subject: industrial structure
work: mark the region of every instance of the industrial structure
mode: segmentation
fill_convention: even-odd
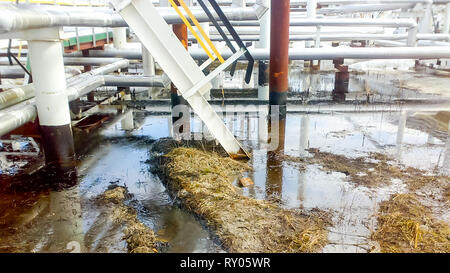
[[[56,179],[70,178],[77,163],[77,144],[72,130],[76,127],[86,132],[97,129],[108,119],[121,122],[125,131],[134,131],[133,114],[118,107],[124,105],[146,110],[154,114],[170,114],[169,128],[171,137],[190,139],[197,123],[191,122],[179,124],[181,117],[195,115],[201,122],[200,127],[219,143],[232,158],[249,159],[252,155],[223,117],[230,105],[250,105],[255,107],[243,109],[244,113],[258,112],[258,141],[277,145],[267,152],[267,169],[281,169],[277,156],[284,148],[288,129],[286,113],[349,112],[368,112],[391,111],[400,113],[402,128],[398,133],[398,143],[402,144],[407,111],[424,109],[431,111],[450,111],[448,99],[426,101],[417,100],[385,104],[370,100],[370,83],[366,83],[367,98],[358,97],[349,102],[345,99],[349,89],[350,73],[349,64],[365,60],[414,61],[416,67],[445,73],[450,71],[450,0],[163,0],[0,0],[0,148],[11,144],[13,148],[7,151],[0,150],[0,176],[8,173],[8,162],[22,155],[43,156],[45,162],[37,167],[57,170]],[[332,71],[332,102],[316,103],[290,94],[290,68],[294,65],[321,78],[323,70]],[[310,117],[301,117],[300,155],[309,148]],[[227,99],[227,89],[223,83],[227,78],[236,87],[238,96]],[[32,151],[26,151],[15,141],[15,136],[27,137]],[[106,109],[120,112],[120,120],[97,114]],[[447,173],[450,166],[450,156],[446,153],[444,167]],[[283,172],[279,170],[271,178],[283,180]],[[145,106],[136,98],[145,93]],[[310,93],[310,88],[302,86],[300,93]],[[239,108],[234,106],[232,116],[240,112]],[[86,145],[86,139],[81,139],[79,146]]]

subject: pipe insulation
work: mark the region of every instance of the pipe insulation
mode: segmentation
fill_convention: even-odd
[[[34,97],[34,84],[29,84],[24,86],[10,89],[4,91],[0,93],[0,110],[28,99]],[[129,61],[124,59],[119,59],[115,62],[110,64],[73,77],[67,79],[67,85],[69,86],[84,82],[93,76],[100,75],[108,74],[113,72],[119,69],[129,67]]]
[[[99,75],[95,76],[92,76],[69,86],[65,91],[70,102],[89,93],[96,88],[103,86],[133,86],[156,87],[167,87],[170,81],[164,76],[152,76],[142,77],[130,76]],[[4,135],[17,128],[35,119],[37,115],[37,111],[35,103],[35,98],[31,98],[17,104],[2,110],[0,110],[0,136]]]
[[[290,48],[289,54],[290,60],[324,60],[347,59],[429,59],[450,58],[450,48],[435,46],[433,47],[409,47],[387,48],[353,48],[349,47],[319,48]],[[134,50],[132,49],[119,50],[115,49],[108,49],[103,51],[95,50],[90,51],[90,56],[101,57],[117,57],[129,59],[142,59],[141,49]],[[261,48],[250,48],[249,50],[255,60],[268,60],[270,56],[269,50]],[[192,57],[197,60],[204,60],[208,58],[202,49],[190,48],[189,51]],[[226,50],[221,53],[224,58],[229,58],[232,54],[230,50]],[[240,60],[246,60],[242,56]]]
[[[121,16],[113,10],[108,8],[82,7],[72,7],[52,6],[48,5],[42,6],[23,4],[16,5],[12,4],[0,4],[0,34],[15,31],[31,29],[55,27],[67,26],[108,27],[126,27],[128,26]],[[256,5],[248,8],[234,7],[224,7],[223,10],[228,19],[237,21],[246,20],[258,20],[267,10],[266,6]],[[161,7],[157,9],[168,24],[176,24],[183,23],[181,19],[175,11],[171,8]],[[210,20],[200,7],[192,7],[191,11],[199,22],[209,22]],[[221,20],[218,16],[216,20]]]

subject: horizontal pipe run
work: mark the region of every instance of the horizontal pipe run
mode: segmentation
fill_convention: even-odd
[[[450,0],[433,0],[435,1],[429,0],[377,0],[373,2],[384,4],[395,3],[425,3],[444,4],[450,2]],[[330,5],[351,4],[364,4],[372,1],[370,0],[317,0],[317,4],[324,5]],[[297,6],[301,5],[304,6],[307,4],[307,0],[291,0],[290,6]],[[221,5],[231,5],[233,0],[218,0],[217,2]],[[246,4],[250,6],[260,1],[261,0],[246,0]]]
[[[165,76],[128,76],[105,75],[101,77],[103,77],[105,86],[109,86],[132,87],[158,87],[163,88],[168,87],[171,81]]]
[[[402,9],[413,8],[416,4],[404,3],[390,4],[371,4],[351,5],[347,5],[329,8],[324,8],[317,10],[317,13],[322,15],[333,14],[347,14],[365,12],[375,12],[388,11]]]
[[[51,6],[41,6],[22,4],[17,5],[9,4],[0,4],[0,34],[10,32],[30,29],[69,26],[106,27],[126,27],[128,26],[121,16],[113,10],[108,8],[98,8],[88,7],[90,8]],[[234,20],[238,21],[245,20],[258,20],[267,10],[267,8],[259,5],[248,8],[237,8],[235,7],[223,8],[224,12],[229,20]],[[173,24],[182,23],[181,19],[172,9],[162,8],[157,8],[168,24]],[[192,8],[192,12],[199,22],[209,22],[209,19],[201,8]]]
[[[347,59],[429,59],[450,58],[450,48],[444,47],[410,47],[388,48],[358,48],[336,47],[334,48],[291,48],[289,54],[290,60],[324,60]],[[123,50],[111,49],[103,51],[94,50],[90,51],[90,56],[101,57],[118,57],[130,59],[142,59],[141,49],[133,50],[127,49]],[[249,50],[255,60],[269,60],[269,49],[254,48]],[[204,60],[208,57],[203,53],[201,49],[190,48],[189,51],[192,57],[197,60]],[[224,58],[229,58],[232,53],[228,50],[221,53]],[[243,61],[245,58],[241,58]]]
[[[121,58],[106,58],[84,57],[64,57],[64,65],[71,66],[83,66],[87,65],[96,66],[101,66],[117,62],[121,60]],[[9,65],[9,61],[8,57],[0,57],[0,65]],[[26,63],[27,59],[26,57],[22,55],[23,56],[19,59],[22,63]]]
[[[365,40],[408,40],[408,34],[335,34],[326,35],[320,35],[320,41],[342,41]],[[444,34],[417,34],[417,40],[449,41],[450,41],[450,35]],[[290,42],[299,41],[314,41],[318,38],[316,34],[309,35],[290,35]],[[240,35],[240,38],[244,41],[259,41],[259,35]],[[224,39],[218,35],[213,35],[209,37],[213,41],[221,41]],[[195,41],[194,37],[189,36],[189,41]]]
[[[24,86],[6,90],[0,93],[0,109],[3,109],[31,98],[34,97],[34,88],[33,84],[29,84]],[[71,77],[66,80],[69,87],[79,83],[83,83],[93,76],[106,74],[111,73],[121,68],[125,68],[129,66],[129,61],[124,59],[119,59],[114,63],[110,64],[93,70],[88,72]]]
[[[162,76],[152,76],[142,77],[138,80],[136,76],[129,77],[125,76],[101,75],[97,75],[89,78],[84,81],[69,86],[66,90],[69,101],[72,101],[89,93],[96,88],[107,85],[112,86],[116,84],[121,85],[137,86],[156,87],[163,87],[167,86],[167,81],[164,80]],[[13,106],[7,108],[0,111],[0,136],[4,135],[17,128],[35,119],[37,115],[34,97],[27,100]],[[136,83],[132,83],[135,79]]]
[[[410,28],[417,27],[417,23],[411,19],[377,19],[355,18],[346,18],[326,19],[302,18],[300,19],[292,19],[290,22],[290,26],[351,26],[355,27],[364,26],[378,26],[398,28],[401,27],[406,27]]]
[[[32,105],[27,105],[22,108],[17,110],[11,111],[0,116],[0,137],[8,133],[33,120],[37,117],[37,111],[36,107],[33,103]]]
[[[18,65],[11,65],[13,66],[6,65],[4,66],[0,65],[0,72],[1,78],[15,79],[22,78],[25,76],[25,71]],[[82,73],[79,69],[71,67],[65,67],[65,73],[67,78],[78,75]]]

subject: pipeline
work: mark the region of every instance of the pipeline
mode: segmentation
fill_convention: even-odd
[[[347,59],[429,59],[450,58],[450,48],[433,46],[435,47],[410,47],[388,48],[351,48],[347,47],[325,48],[303,48],[299,49],[291,48],[289,54],[290,60],[324,60]],[[141,49],[134,50],[130,49],[108,49],[103,51],[95,50],[90,51],[90,56],[101,57],[117,57],[129,59],[142,59]],[[249,50],[255,60],[268,60],[270,54],[268,49],[260,48],[250,48]],[[201,49],[195,48],[190,48],[189,51],[192,57],[197,60],[204,60],[208,58],[206,54]],[[221,53],[224,58],[229,58],[232,53],[228,50]],[[242,57],[241,60],[246,59]]]
[[[417,27],[417,23],[411,19],[377,19],[355,18],[347,18],[325,19],[302,18],[298,19],[294,19],[290,21],[290,26],[378,26],[398,28],[399,27],[405,27],[410,28]]]
[[[128,26],[119,14],[111,9],[105,8],[84,8],[72,7],[70,8],[58,6],[40,6],[24,4],[17,5],[9,4],[0,4],[0,34],[15,31],[31,29],[68,26],[107,27],[126,27]],[[222,9],[229,20],[258,20],[268,9],[260,5],[256,5],[250,8],[240,8],[232,7]],[[158,10],[168,24],[172,24],[183,23],[179,16],[172,9],[159,7]],[[192,12],[199,22],[209,22],[209,19],[201,8],[193,8]]]
[[[141,77],[131,76],[97,75],[71,85],[66,90],[67,95],[70,102],[82,96],[86,95],[93,90],[99,87],[107,85],[112,86],[135,86],[158,87],[167,87],[168,81],[162,76],[153,76]],[[15,105],[7,108],[0,111],[0,136],[6,134],[35,119],[37,115],[37,111],[34,98],[31,98]],[[133,81],[137,81],[134,84]]]
[[[64,65],[71,66],[82,66],[87,65],[96,66],[100,66],[117,62],[121,60],[121,58],[103,58],[87,57],[83,57],[79,56],[81,57],[64,57]],[[10,60],[6,57],[0,57],[0,65],[8,65]],[[18,59],[23,63],[27,62],[27,57],[22,57]]]
[[[33,84],[29,84],[21,87],[10,89],[0,93],[0,110],[31,98],[34,97],[34,88]],[[129,67],[129,61],[124,59],[120,59],[116,62],[93,70],[67,79],[67,83],[69,86],[74,85],[81,82],[84,82],[93,76],[100,75],[108,74],[113,72],[119,69]]]
[[[366,0],[317,0],[317,4],[324,5],[328,5],[349,4],[365,4],[371,1]],[[402,3],[409,3],[413,4],[424,3],[429,3],[433,0],[378,0],[375,2],[382,4],[397,3],[395,4]],[[297,6],[301,5],[304,6],[307,4],[307,0],[291,0],[291,6]],[[228,5],[228,6],[232,4],[232,0],[218,0],[217,2],[221,5]],[[436,4],[447,4],[450,0],[434,0],[433,3]],[[246,0],[246,5],[249,6],[259,2],[259,0]]]
[[[2,78],[13,79],[23,78],[25,76],[25,72],[24,71],[20,66],[16,65],[11,66],[7,65],[9,66],[0,66],[0,74]],[[71,67],[65,67],[65,73],[67,78],[78,75],[82,73],[79,69]]]
[[[364,40],[408,40],[408,34],[352,34],[330,34],[320,35],[320,41],[341,41]],[[450,41],[450,35],[441,33],[435,34],[422,33],[417,35],[417,40]],[[299,41],[315,41],[317,38],[317,34],[312,34],[308,35],[290,35],[290,42]],[[259,35],[240,35],[241,40],[246,41],[259,41]],[[221,41],[224,39],[218,35],[213,35],[209,37],[212,41]],[[194,41],[196,38],[189,36],[189,41]],[[406,47],[406,44],[402,45]]]

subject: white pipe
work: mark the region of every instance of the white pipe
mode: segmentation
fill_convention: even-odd
[[[317,13],[326,15],[331,14],[347,14],[351,13],[370,12],[377,12],[394,10],[401,9],[412,8],[416,4],[406,3],[393,3],[391,4],[368,4],[354,5],[342,6],[331,8],[323,8],[318,10]]]
[[[432,0],[375,0],[321,0],[317,0],[317,3],[321,5],[329,5],[352,4],[364,4],[368,3],[373,2],[384,4],[395,3],[428,3]],[[302,4],[303,6],[307,4],[308,0],[291,0],[289,4],[297,6]],[[221,5],[231,5],[233,0],[218,0],[217,2]],[[450,0],[434,0],[433,3],[436,4],[444,4],[450,2]],[[246,0],[247,5],[252,5],[259,0]]]
[[[320,34],[320,41],[341,41],[364,40],[407,40],[410,36],[407,34],[361,34],[357,33],[353,34],[348,34]],[[436,33],[438,34],[419,33],[416,37],[417,40],[450,41],[450,35],[446,34]],[[290,35],[290,41],[313,41],[317,39],[317,34],[311,34],[307,35]],[[259,37],[256,35],[240,35],[241,40],[246,41],[259,41]],[[213,41],[221,41],[223,37],[216,35],[211,35],[210,38]],[[195,38],[190,36],[189,36],[189,41]]]
[[[316,0],[308,0],[306,8],[307,8],[307,18],[312,20],[316,18],[317,3]],[[311,41],[310,43],[309,41],[305,43],[305,47],[307,47],[307,48],[311,47]],[[290,22],[290,26],[292,23],[295,19],[291,19]],[[317,25],[316,27],[316,33],[317,31]]]
[[[113,42],[114,48],[120,49],[122,48],[126,48],[127,43],[126,28],[127,27],[122,27],[118,28],[113,28]]]
[[[241,7],[246,7],[246,0],[232,0],[232,5],[230,6]]]
[[[154,76],[155,74],[155,65],[154,60],[150,53],[148,51],[143,44],[141,44],[142,58],[143,68],[144,72],[144,76]],[[149,94],[152,98],[154,97],[153,90],[153,88],[149,88],[148,90]]]
[[[58,126],[70,124],[71,120],[67,96],[65,92],[66,88],[66,82],[64,68],[62,47],[60,41],[28,41],[28,45],[30,57],[30,62],[34,84],[36,102],[40,125],[49,126]]]
[[[68,8],[60,6],[42,6],[21,4],[17,6],[12,4],[0,4],[0,33],[30,29],[64,26],[114,27],[126,27],[128,26],[119,14],[112,10],[107,8],[84,8],[74,7]],[[238,8],[232,7],[222,8],[225,14],[229,20],[237,21],[246,20],[257,20],[266,12],[267,8],[256,4],[254,7],[246,8]],[[183,23],[179,16],[172,8],[161,7],[156,9],[168,24],[176,24]],[[200,7],[192,7],[191,11],[199,22],[209,22],[209,19]],[[221,20],[217,15],[216,19]]]
[[[270,9],[261,17],[260,22],[259,39],[258,48],[262,48],[270,51],[270,44],[271,16],[270,12],[271,2],[270,0],[260,0],[259,2],[262,6],[266,6]],[[258,99],[266,101],[269,100],[269,90],[268,79],[265,79],[265,83],[258,84]],[[268,64],[264,64],[265,67]]]
[[[432,3],[427,3],[425,9],[425,13],[423,17],[421,19],[419,27],[419,32],[422,33],[429,33],[431,32],[432,16]]]
[[[450,3],[448,3],[447,5],[446,3],[445,17],[443,29],[443,33],[445,34],[449,34],[450,30]]]
[[[267,7],[268,11],[260,18],[259,22],[260,26],[259,33],[259,43],[258,47],[261,48],[269,48],[270,46],[270,24],[271,20],[270,15],[270,8],[271,4],[270,0],[259,0],[259,3],[263,6]]]
[[[388,48],[354,48],[339,47],[335,48],[315,48],[291,49],[289,53],[290,60],[322,60],[345,59],[427,59],[450,58],[450,48],[446,47],[410,47]],[[250,52],[255,60],[268,60],[270,55],[269,50],[261,49],[250,49]],[[207,59],[206,54],[200,50],[191,49],[190,52],[194,59]],[[230,51],[226,51],[222,53],[223,58],[228,58],[232,55]],[[246,58],[241,57],[241,61]]]
[[[118,61],[122,59],[118,58],[106,58],[86,57],[82,57],[82,55],[80,51],[79,57],[74,55],[72,55],[76,57],[66,56],[64,58],[64,65],[71,66],[77,66],[90,65],[97,66],[104,65],[117,62]],[[9,61],[7,57],[0,57],[0,64],[3,65],[8,65]],[[22,57],[18,59],[23,63],[27,62],[27,57]],[[70,75],[73,72],[69,72]]]
[[[24,86],[6,90],[0,93],[0,109],[3,109],[26,100],[34,97],[34,88],[33,84],[29,84]],[[88,72],[68,78],[67,81],[67,85],[70,86],[80,83],[84,82],[93,76],[98,75],[107,74],[115,71],[121,68],[128,67],[130,61],[122,59],[121,60],[103,67],[97,68]]]
[[[146,86],[144,87],[152,86],[165,87],[169,82],[163,77],[156,76],[150,77],[123,76],[105,75],[99,75],[86,78],[82,81],[74,83],[63,92],[69,102],[87,94],[98,87],[105,86]],[[35,119],[37,115],[35,100],[35,98],[31,98],[13,106],[7,108],[0,111],[0,136],[4,135],[17,128]]]
[[[411,19],[378,19],[356,18],[334,18],[330,19],[326,18],[319,18],[315,19],[311,18],[298,18],[290,21],[290,26],[378,26],[399,28],[400,27],[406,27],[410,28],[418,26],[415,21]]]
[[[410,47],[388,48],[348,48],[344,47],[330,48],[322,48],[318,49],[314,48],[302,49],[291,48],[289,54],[290,60],[311,60],[318,59],[322,60],[345,59],[427,59],[450,58],[450,47],[434,47]],[[131,59],[141,59],[142,57],[140,50],[120,50],[108,49],[104,51],[93,50],[89,52],[91,56],[104,57],[121,57]],[[268,49],[252,48],[249,50],[255,60],[268,60],[270,54]],[[189,51],[193,58],[199,60],[205,60],[209,57],[200,49],[190,48]],[[228,50],[221,53],[224,58],[229,58],[232,53]],[[240,60],[245,60],[245,57],[241,57]]]

